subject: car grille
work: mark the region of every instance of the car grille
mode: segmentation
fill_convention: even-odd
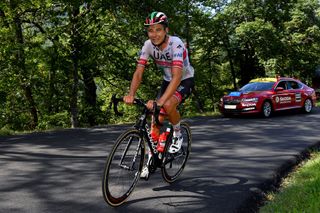
[[[224,100],[224,104],[228,104],[235,105],[240,103],[241,101],[241,99],[235,99],[231,100]]]

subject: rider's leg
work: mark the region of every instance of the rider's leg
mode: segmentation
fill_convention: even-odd
[[[152,117],[151,128],[151,137],[152,139],[155,143],[159,141],[158,140],[160,133],[160,129],[161,127],[156,124],[154,117]],[[165,116],[160,114],[158,118],[159,122],[162,124],[164,122],[165,118]]]
[[[160,134],[160,130],[161,126],[158,126],[155,122],[154,118],[152,116],[151,129],[151,136],[154,142],[157,142]],[[159,91],[157,95],[157,99],[159,99],[164,93],[166,89],[170,82],[164,81],[163,81]],[[162,114],[161,112],[158,118],[159,122],[162,124],[165,119],[166,113],[164,111]]]
[[[172,125],[175,125],[179,123],[180,121],[180,114],[177,109],[177,107],[179,104],[179,100],[174,96],[172,96],[163,106],[163,107],[167,113],[168,119]]]
[[[149,177],[149,167],[148,169],[151,159],[152,155],[149,146],[147,146],[147,154],[148,152],[147,158],[147,162],[144,166],[140,175],[140,178],[147,180]],[[151,137],[154,143],[157,143],[158,141],[159,136],[160,132],[160,126],[157,125],[153,117],[152,116],[151,127],[151,132],[150,130]],[[162,114],[160,118],[160,114],[158,120],[159,118],[160,123],[163,123],[164,119],[164,115],[163,117]]]
[[[169,148],[169,152],[171,153],[175,153],[179,151],[181,147],[183,140],[180,129],[180,121],[181,117],[179,111],[178,112],[177,107],[179,104],[180,100],[174,96],[170,98],[163,106],[166,111],[168,115],[168,119],[171,123],[173,126],[174,131],[173,134],[173,142],[171,146]]]
[[[173,126],[174,130],[173,135],[173,142],[169,149],[169,152],[173,153],[178,152],[181,147],[181,146],[183,139],[180,129],[180,123],[181,117],[179,111],[177,110],[177,106],[187,98],[191,93],[194,86],[194,80],[193,78],[189,78],[182,81],[174,94],[169,100],[167,100],[163,107],[165,110],[168,116],[168,120],[170,121]],[[162,91],[165,91],[167,85],[169,85],[169,82],[164,82],[162,87]]]
[[[164,110],[160,112],[164,113],[159,115],[159,120],[162,124],[166,116],[167,117],[168,117],[169,122],[174,126],[172,127],[177,127],[176,130],[178,130],[180,122],[180,114],[178,110],[176,109],[179,104],[179,100],[173,96],[164,104],[163,108]],[[152,122],[151,128],[152,138],[155,134],[158,138],[159,136],[160,130],[160,126],[158,126],[155,122],[153,117]]]

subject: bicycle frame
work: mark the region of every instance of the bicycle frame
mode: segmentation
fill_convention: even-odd
[[[150,151],[148,154],[151,153],[151,158],[150,155],[148,160],[154,159],[153,165],[157,167],[161,167],[162,163],[164,162],[162,153],[159,153],[156,148],[156,144],[152,143],[151,141],[150,128],[148,123],[147,120],[148,115],[150,112],[148,109],[144,108],[143,111],[134,126],[140,133],[143,138],[145,138],[148,147]],[[149,164],[149,161],[146,163]]]
[[[142,100],[138,99],[134,99],[134,103],[140,106],[142,106],[142,112],[140,116],[137,120],[134,126],[140,133],[142,138],[146,139],[147,145],[148,147],[151,152],[151,158],[150,155],[148,160],[154,159],[153,166],[160,167],[161,167],[165,161],[164,155],[163,154],[158,152],[156,148],[156,144],[152,143],[151,141],[150,128],[147,121],[148,116],[152,113],[152,114],[155,118],[155,122],[160,125],[161,125],[158,119],[159,114],[160,112],[160,108],[158,108],[155,104],[153,112],[148,109]],[[122,98],[117,98],[113,95],[112,100],[114,106],[114,110],[116,114],[122,116],[122,113],[119,112],[117,108],[118,102],[122,101]],[[133,158],[131,169],[133,166],[136,158],[138,154],[138,149],[141,145],[142,141],[140,141],[137,147],[137,150]],[[122,157],[124,157],[131,142],[129,142],[126,149],[125,150]],[[121,163],[123,159],[122,158],[119,165],[125,168],[129,169],[131,168],[124,165],[121,165]],[[170,134],[168,138],[170,138],[172,134],[172,127],[170,127],[171,129]],[[168,143],[166,143],[165,151],[167,149]],[[149,166],[149,161],[147,163]]]

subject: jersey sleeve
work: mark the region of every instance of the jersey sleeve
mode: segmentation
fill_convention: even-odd
[[[182,69],[183,68],[184,54],[185,50],[186,50],[184,45],[182,41],[179,39],[178,41],[173,44],[173,54],[172,67],[177,67]]]
[[[148,41],[146,41],[143,46],[140,52],[139,51],[139,56],[137,64],[139,66],[146,66],[147,64],[148,59],[150,54],[149,55],[148,47],[149,49],[148,45]]]

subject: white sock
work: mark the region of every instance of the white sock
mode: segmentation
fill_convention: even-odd
[[[176,123],[178,124],[173,125],[173,130],[174,128],[173,135],[174,137],[178,137],[181,136],[180,126],[180,122]]]

